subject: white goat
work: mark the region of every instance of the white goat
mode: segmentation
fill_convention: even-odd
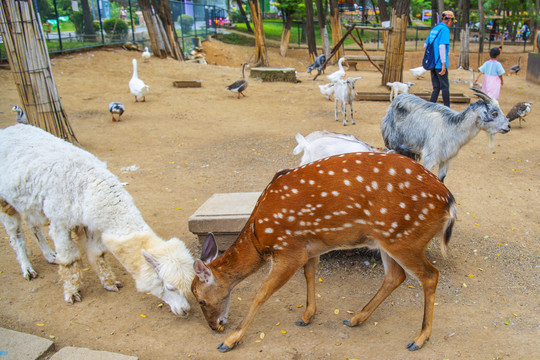
[[[109,250],[133,276],[139,291],[150,292],[170,305],[173,313],[186,316],[190,308],[186,298],[193,278],[193,258],[183,242],[176,238],[165,241],[158,237],[144,221],[132,198],[115,176],[95,156],[36,127],[24,125],[14,125],[0,131],[0,200],[2,212],[0,217],[5,226],[25,278],[31,278],[37,276],[26,255],[25,242],[21,229],[21,217],[32,229],[49,224],[49,232],[57,251],[55,259],[52,251],[45,249],[47,260],[52,260],[59,265],[59,272],[64,284],[64,300],[69,303],[82,300],[79,291],[81,273],[81,256],[77,245],[71,238],[70,231],[76,231],[79,238],[85,242],[89,261],[107,290],[116,291],[121,287],[104,258],[104,253]]]
[[[299,166],[321,159],[331,156],[345,153],[360,152],[382,152],[382,150],[377,149],[366,143],[359,140],[352,135],[336,133],[324,130],[322,131],[315,131],[304,137],[300,133],[295,136],[298,144],[292,152],[296,155],[303,152],[302,158]]]
[[[500,108],[498,102],[479,90],[475,90],[475,95],[482,99],[471,104],[461,113],[454,111],[444,105],[428,102],[412,94],[401,94],[392,102],[381,124],[381,129],[386,147],[418,161],[422,157],[424,166],[431,171],[436,164],[439,168],[438,173],[439,178],[444,181],[450,162],[458,153],[461,147],[466,144],[482,130],[488,133],[491,147],[495,133],[506,133],[511,130],[509,122]]]
[[[402,83],[400,82],[388,82],[386,85],[391,88],[390,97],[390,102],[392,102],[395,97],[401,93],[408,93],[409,88],[415,84],[411,82]]]
[[[351,78],[339,80],[335,82],[334,89],[335,113],[335,120],[338,121],[338,102],[341,103],[341,112],[344,118],[343,125],[346,126],[347,120],[346,111],[347,103],[350,107],[351,119],[352,124],[355,124],[353,116],[353,102],[356,94],[354,90],[356,81],[363,78],[361,77],[357,77],[355,78]]]

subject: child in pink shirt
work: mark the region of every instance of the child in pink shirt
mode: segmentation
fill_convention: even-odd
[[[496,60],[500,53],[499,48],[494,48],[490,50],[490,60],[486,61],[479,69],[480,72],[474,82],[475,85],[483,74],[484,76],[482,87],[482,91],[494,99],[498,100],[500,93],[501,87],[503,84],[503,75],[505,71],[501,63]]]

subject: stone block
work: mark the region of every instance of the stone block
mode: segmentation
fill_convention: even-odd
[[[39,360],[44,359],[54,351],[54,344],[51,340],[28,334],[2,328],[0,328],[0,359],[5,360]]]
[[[277,81],[286,82],[290,82],[297,83],[296,74],[296,70],[293,68],[284,68],[262,67],[258,67],[250,69],[250,77],[253,78],[262,80],[264,82],[279,82]]]
[[[113,360],[136,360],[139,358],[135,356],[130,356],[121,354],[104,351],[98,351],[85,348],[69,347],[69,346],[63,348],[51,357],[50,360]]]
[[[217,193],[212,195],[206,202],[202,204],[188,220],[188,230],[198,236],[200,244],[202,244],[209,232],[213,232],[220,251],[226,250],[236,239],[246,223],[260,195],[260,192],[247,192],[245,193]]]

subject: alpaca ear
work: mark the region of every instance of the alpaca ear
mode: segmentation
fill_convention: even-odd
[[[205,265],[203,261],[202,261],[198,259],[194,262],[193,266],[195,273],[202,282],[209,282],[209,280],[213,278],[211,270]]]
[[[158,261],[153,256],[143,249],[142,252],[142,254],[145,259],[152,267],[158,274],[160,270],[160,266]]]
[[[214,236],[213,233],[209,233],[203,244],[201,252],[201,260],[206,263],[208,263],[215,259],[218,255],[218,247]]]

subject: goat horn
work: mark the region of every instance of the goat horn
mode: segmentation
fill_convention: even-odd
[[[493,99],[488,95],[482,91],[478,89],[473,89],[475,88],[471,89],[474,91],[474,95],[482,99],[486,104],[492,102]]]

